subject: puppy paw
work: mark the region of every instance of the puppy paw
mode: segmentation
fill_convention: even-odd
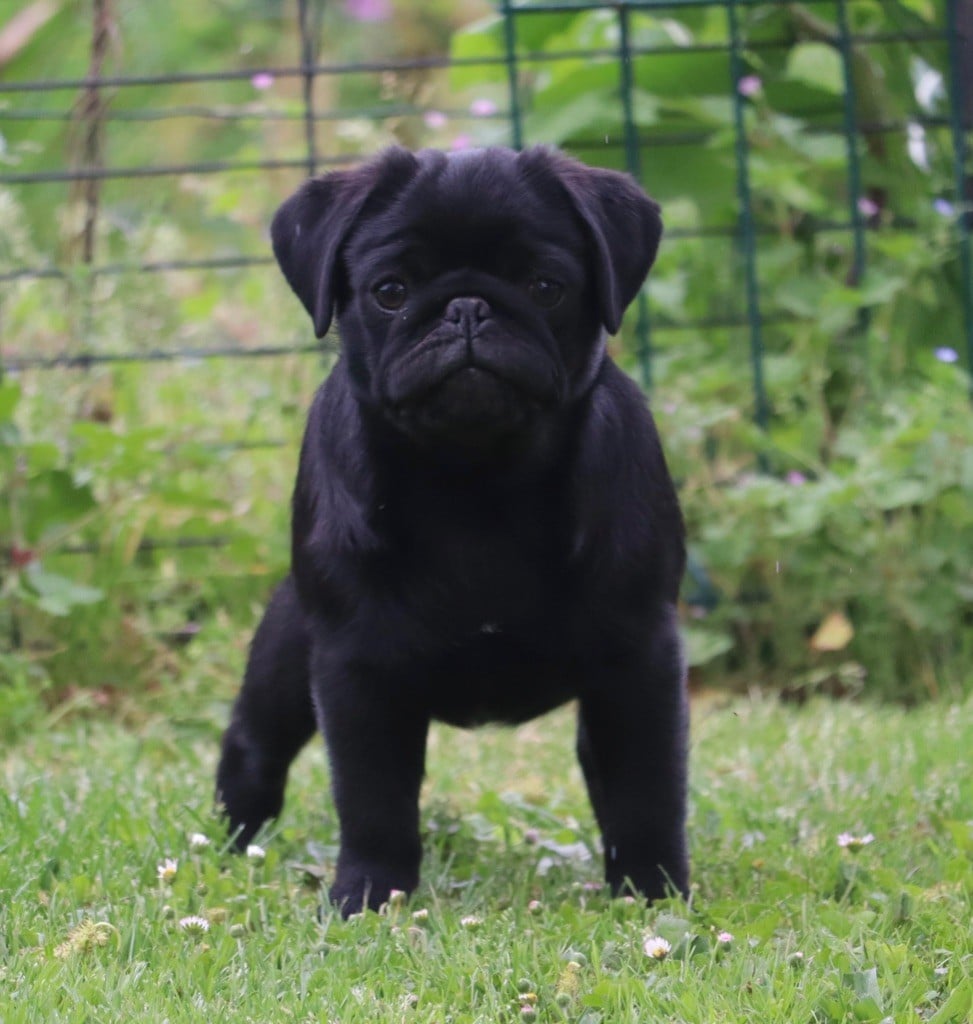
[[[388,903],[393,892],[410,893],[416,886],[418,879],[416,873],[379,865],[356,865],[348,868],[340,868],[334,883],[329,891],[329,899],[339,910],[343,918],[368,910],[378,911],[383,904]]]
[[[282,809],[287,775],[285,765],[282,769],[279,762],[260,756],[237,739],[230,729],[225,739],[216,782],[216,806],[221,810],[235,849],[242,852],[251,842],[265,822],[276,818]]]
[[[690,891],[688,862],[678,861],[645,870],[631,870],[627,873],[623,874],[616,870],[606,870],[606,881],[613,897],[641,897],[649,902],[675,897],[680,897],[688,901]]]

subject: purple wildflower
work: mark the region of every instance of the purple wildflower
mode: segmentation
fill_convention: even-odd
[[[867,196],[863,196],[858,199],[857,206],[859,212],[865,217],[870,218],[874,217],[880,213],[880,206]]]
[[[446,114],[437,110],[430,110],[425,113],[423,119],[426,126],[432,130],[436,130],[444,128],[448,121]]]
[[[737,84],[739,94],[747,98],[754,97],[762,91],[762,80],[758,75],[750,74],[740,78]]]
[[[357,21],[364,22],[377,22],[387,20],[392,12],[391,3],[387,0],[345,0],[345,10],[348,16]]]
[[[497,112],[497,105],[493,100],[486,98],[481,98],[473,101],[470,106],[470,112],[477,117],[485,117],[493,115]]]

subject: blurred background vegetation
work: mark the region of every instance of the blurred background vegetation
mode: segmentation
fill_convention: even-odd
[[[266,229],[275,206],[305,177],[396,142],[449,148],[521,141],[557,144],[590,162],[630,169],[663,205],[668,235],[643,300],[614,342],[615,357],[646,385],[678,480],[693,545],[683,611],[697,685],[776,689],[795,699],[816,692],[916,701],[973,687],[973,439],[969,357],[973,338],[969,200],[970,2],[937,0],[757,3],[525,4],[504,11],[482,0],[453,3],[410,0],[171,0],[16,0],[0,17],[0,734],[22,728],[48,707],[126,706],[131,698],[184,689],[225,701],[236,685],[249,632],[288,559],[288,502],[305,408],[333,358],[334,339],[320,346],[270,258]]]

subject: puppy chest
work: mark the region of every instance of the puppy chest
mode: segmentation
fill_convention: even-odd
[[[533,635],[519,637],[505,635],[502,630],[495,633],[482,633],[426,662],[421,673],[420,691],[432,717],[458,726],[469,727],[491,722],[519,723],[551,710],[579,693],[578,673],[569,660],[548,649],[541,636]]]
[[[425,539],[402,553],[400,581],[404,594],[413,594],[427,620],[440,623],[443,629],[457,637],[490,636],[536,628],[545,620],[555,615],[565,596],[557,561],[542,543],[525,543],[519,537],[453,529]]]

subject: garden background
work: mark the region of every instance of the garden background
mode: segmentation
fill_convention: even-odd
[[[66,696],[111,703],[121,691],[171,685],[185,676],[200,631],[249,629],[261,601],[286,568],[288,495],[304,411],[335,350],[333,338],[318,346],[270,257],[266,228],[275,206],[304,178],[387,145],[558,144],[588,161],[629,169],[664,206],[668,237],[650,282],[614,344],[615,357],[649,389],[685,507],[693,549],[683,608],[695,680],[708,685],[883,696],[910,701],[968,688],[973,647],[973,455],[969,365],[973,347],[968,138],[973,100],[970,3],[910,2],[527,4],[493,9],[487,4],[233,0],[144,5],[105,0],[23,2],[0,26],[0,540],[4,565],[0,607],[0,719],[12,722]],[[220,666],[194,669],[223,683]]]
[[[973,703],[973,277],[971,267],[972,0],[694,0],[491,4],[484,0],[15,0],[0,6],[0,1019],[6,1024],[278,1020],[476,1024],[501,1021],[793,1021],[965,1024],[973,1006]],[[212,768],[253,627],[288,558],[288,504],[306,406],[334,358],[335,338],[319,343],[272,260],[266,231],[274,209],[306,175],[354,161],[392,141],[414,146],[554,143],[591,162],[630,170],[663,205],[667,232],[656,268],[612,346],[617,360],[647,388],[678,481],[692,543],[682,609],[692,665],[691,901],[611,902],[600,886],[600,849],[572,749],[570,709],[513,731],[432,729],[423,811],[424,879],[414,897],[379,914],[342,923],[323,898],[338,843],[322,744],[312,744],[293,773],[284,813],[247,857],[232,857],[212,800]]]

